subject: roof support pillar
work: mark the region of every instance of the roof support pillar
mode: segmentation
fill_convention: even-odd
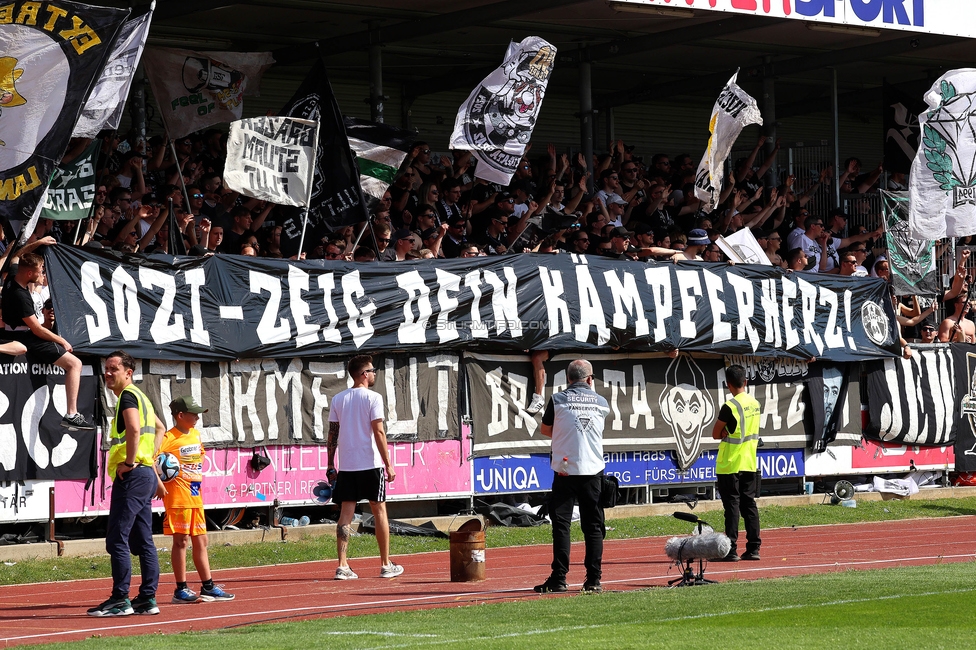
[[[578,79],[580,110],[579,112],[581,149],[585,160],[587,171],[590,175],[589,184],[590,193],[594,188],[593,169],[594,134],[591,69],[591,64],[585,52],[581,52],[580,61],[578,67]]]

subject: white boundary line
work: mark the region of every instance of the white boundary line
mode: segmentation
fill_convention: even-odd
[[[424,603],[444,599],[457,604],[458,597],[494,596],[509,593],[514,594],[531,591],[531,587],[457,593],[448,593],[406,598],[372,600],[350,603],[232,613],[171,620],[154,620],[144,623],[131,623],[132,618],[122,617],[127,624],[107,627],[94,627],[11,637],[0,637],[0,641],[10,642],[78,634],[83,634],[135,628],[157,628],[161,625],[167,625],[205,621],[286,614],[296,614],[302,612],[321,612],[389,605]],[[727,575],[768,571],[879,565],[901,562],[973,558],[974,554],[962,554],[926,556],[816,564],[793,565],[717,571],[711,574]],[[609,581],[603,584],[621,584],[676,577],[674,573]],[[253,621],[254,625],[266,621]]]

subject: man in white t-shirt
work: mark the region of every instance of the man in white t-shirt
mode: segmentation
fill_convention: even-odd
[[[359,578],[347,564],[347,549],[357,502],[364,499],[369,501],[375,524],[375,532],[381,559],[380,577],[393,578],[403,573],[403,567],[392,562],[389,557],[389,526],[385,504],[387,483],[395,480],[395,472],[390,459],[384,427],[384,409],[381,395],[369,389],[376,383],[376,371],[370,355],[359,355],[351,358],[346,367],[354,386],[334,396],[330,404],[327,476],[333,487],[333,501],[341,506],[337,529],[337,546],[339,563],[335,576],[335,580],[349,580]],[[336,457],[337,449],[339,454],[337,473]]]

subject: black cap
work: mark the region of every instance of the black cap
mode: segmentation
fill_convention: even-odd
[[[623,226],[614,228],[611,232],[611,237],[615,237],[628,238],[630,237],[630,232]]]

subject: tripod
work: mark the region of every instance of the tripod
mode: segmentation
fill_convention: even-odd
[[[693,586],[707,584],[716,584],[716,581],[704,578],[704,561],[701,557],[697,559],[698,565],[698,572],[696,575],[694,567],[695,558],[690,558],[685,561],[681,576],[671,580],[667,583],[671,587],[678,587]],[[703,534],[703,521],[696,517],[697,531],[699,536]],[[676,560],[676,564],[680,564],[681,560]]]

